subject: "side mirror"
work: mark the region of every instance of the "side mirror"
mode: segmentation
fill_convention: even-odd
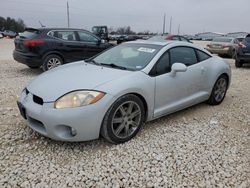
[[[175,74],[178,72],[186,72],[187,68],[187,66],[182,63],[174,63],[171,68],[171,74],[173,77],[177,75]]]

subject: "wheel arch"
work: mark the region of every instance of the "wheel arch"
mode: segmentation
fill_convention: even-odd
[[[57,55],[62,59],[63,63],[62,61],[63,65],[65,63],[65,59],[62,53],[61,53],[57,51],[48,51],[50,52],[45,53],[42,58],[43,60],[44,61],[47,56],[51,55],[55,54],[53,55]]]

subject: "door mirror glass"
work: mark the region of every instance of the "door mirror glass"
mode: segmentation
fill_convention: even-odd
[[[177,72],[185,72],[187,70],[187,66],[182,63],[174,63],[171,68],[171,72],[173,76],[175,76]]]

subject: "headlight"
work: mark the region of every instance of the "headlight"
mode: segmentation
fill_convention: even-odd
[[[93,104],[100,100],[105,94],[106,93],[95,91],[87,91],[83,90],[81,91],[74,91],[67,94],[63,96],[56,100],[54,107],[58,109],[67,108],[72,108],[84,106],[91,104]]]

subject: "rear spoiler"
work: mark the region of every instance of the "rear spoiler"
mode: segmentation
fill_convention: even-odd
[[[35,28],[28,27],[24,29],[26,30],[24,31],[37,31],[38,33],[39,30]]]

